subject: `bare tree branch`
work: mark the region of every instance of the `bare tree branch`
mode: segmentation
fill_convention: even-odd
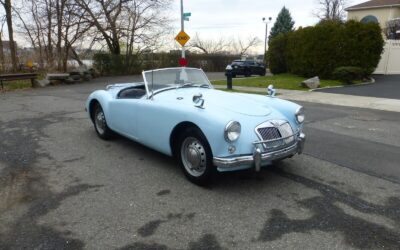
[[[223,37],[220,37],[216,39],[205,39],[201,38],[199,34],[197,32],[194,37],[191,42],[190,42],[188,47],[190,47],[199,50],[204,53],[207,54],[215,54],[222,53],[228,51],[233,43],[232,39],[227,39]]]
[[[344,20],[346,13],[345,9],[348,3],[348,0],[317,0],[317,3],[319,7],[314,14],[317,17],[321,20],[335,20],[340,21]]]
[[[247,40],[244,40],[239,37],[238,37],[236,41],[233,43],[233,47],[234,53],[239,55],[242,56],[248,53],[250,49],[259,45],[262,41],[257,37],[248,37]]]

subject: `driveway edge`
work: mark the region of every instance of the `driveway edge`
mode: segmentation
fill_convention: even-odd
[[[374,78],[372,76],[369,82],[365,82],[361,83],[348,85],[332,86],[325,87],[321,88],[311,89],[308,91],[312,92],[320,90],[329,89],[341,88],[357,86],[361,86],[368,85],[372,84],[376,82]]]

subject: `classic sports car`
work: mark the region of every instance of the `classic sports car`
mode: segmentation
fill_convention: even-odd
[[[305,136],[302,132],[303,124],[305,118],[303,108],[297,104],[274,97],[274,91],[271,85],[268,89],[269,96],[233,93],[215,90],[202,70],[193,68],[167,68],[143,72],[144,83],[137,83],[115,84],[107,86],[106,90],[98,90],[92,93],[87,99],[86,108],[93,123],[98,136],[103,139],[110,139],[115,132],[170,156],[175,156],[180,162],[183,172],[190,181],[200,185],[207,184],[216,171],[232,171],[253,168],[257,171],[275,161],[281,160],[302,152],[305,141]]]

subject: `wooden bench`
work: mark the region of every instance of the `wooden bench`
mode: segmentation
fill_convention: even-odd
[[[35,79],[37,79],[38,74],[34,73],[22,73],[20,74],[6,74],[0,75],[0,81],[2,89],[4,88],[3,83],[5,81],[23,80],[25,80],[30,79],[31,81],[32,87],[34,87],[34,83]]]

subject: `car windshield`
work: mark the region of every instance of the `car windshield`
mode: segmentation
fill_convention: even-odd
[[[191,87],[195,87],[210,88],[211,86],[210,82],[205,74],[201,69],[187,68],[169,68],[165,69],[160,69],[148,71],[144,71],[143,75],[146,85],[146,87],[149,92],[149,96],[155,93],[164,89],[178,88]]]

